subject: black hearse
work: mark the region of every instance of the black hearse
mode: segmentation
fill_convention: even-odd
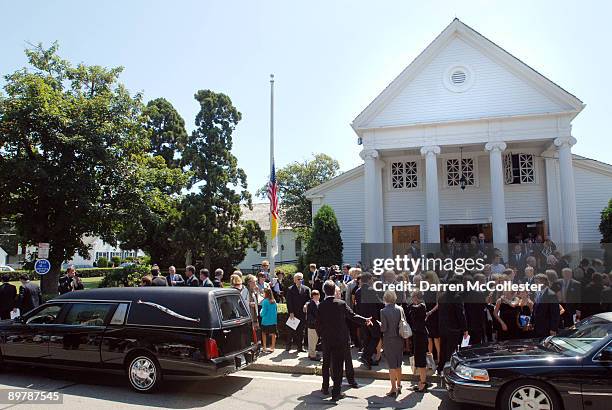
[[[57,367],[82,368],[125,374],[132,388],[140,392],[151,392],[159,386],[162,379],[182,379],[223,376],[243,368],[256,360],[260,348],[249,312],[237,290],[216,288],[162,287],[144,287],[140,288],[108,288],[66,293],[13,320],[0,321],[0,352],[2,361],[8,363],[15,362]]]

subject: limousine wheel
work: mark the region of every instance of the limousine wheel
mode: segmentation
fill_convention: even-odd
[[[161,373],[160,368],[156,361],[150,356],[145,354],[143,355],[136,356],[130,363],[127,370],[130,383],[132,387],[139,392],[152,392],[158,387],[161,379]]]
[[[522,409],[545,410],[557,410],[561,408],[560,402],[555,392],[550,387],[543,383],[532,380],[525,380],[513,383],[504,389],[500,402],[503,409]]]

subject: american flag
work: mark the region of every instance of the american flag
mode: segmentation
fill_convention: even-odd
[[[275,173],[275,169],[274,162],[272,162],[270,177],[268,184],[268,198],[270,202],[270,233],[272,242],[271,251],[272,257],[276,256],[278,252],[278,240],[277,236],[278,230],[278,222],[279,218],[278,213],[278,186]]]

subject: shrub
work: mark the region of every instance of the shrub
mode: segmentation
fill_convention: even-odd
[[[109,263],[108,259],[104,257],[100,257],[97,261],[96,266],[100,268],[104,268],[108,267]]]
[[[121,258],[118,256],[114,256],[111,258],[111,262],[114,268],[120,265],[121,263]]]
[[[122,270],[124,268],[77,268],[78,276],[82,278],[98,277],[107,275],[115,273]],[[34,272],[30,270],[14,270],[16,271],[4,272],[2,274],[9,274],[9,281],[15,281],[19,280],[19,276],[24,273],[28,274],[31,279],[35,280],[39,279],[39,275]]]
[[[100,288],[111,287],[132,287],[140,285],[141,279],[144,276],[150,273],[151,266],[147,265],[133,265],[115,270],[111,273],[105,276],[99,285]]]
[[[612,268],[612,249],[610,249],[612,241],[612,199],[610,199],[606,208],[603,209],[601,213],[601,221],[599,227],[600,232],[602,235],[601,243],[604,244],[604,264],[609,272]]]
[[[342,261],[343,242],[341,236],[341,231],[335,214],[332,208],[328,205],[323,205],[318,211],[313,220],[313,229],[307,245],[307,259],[315,263],[319,266],[341,265]]]
[[[284,264],[275,267],[275,272],[281,271],[287,275],[288,274],[293,274],[297,272],[297,266],[293,264]]]

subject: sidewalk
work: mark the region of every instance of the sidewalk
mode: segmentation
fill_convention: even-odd
[[[322,361],[318,362],[312,361],[308,358],[307,353],[298,353],[294,348],[289,352],[284,351],[284,347],[281,346],[276,348],[274,352],[270,353],[262,353],[255,363],[248,366],[248,370],[311,375],[321,375]],[[359,354],[354,347],[351,351],[356,378],[368,378],[386,380],[389,378],[384,356],[378,366],[373,366],[370,371],[358,360]],[[409,365],[409,357],[405,356],[404,364],[402,370],[402,379],[409,381],[418,381],[418,375],[413,374]],[[437,383],[440,379],[436,376],[428,376],[428,381]]]

